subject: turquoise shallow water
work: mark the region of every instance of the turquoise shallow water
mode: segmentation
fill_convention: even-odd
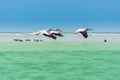
[[[119,80],[120,78],[120,43],[116,42],[109,42],[105,43],[101,42],[72,42],[74,43],[66,42],[49,42],[43,43],[45,42],[40,43],[30,42],[22,42],[24,43],[16,42],[1,42],[0,45],[0,80]]]

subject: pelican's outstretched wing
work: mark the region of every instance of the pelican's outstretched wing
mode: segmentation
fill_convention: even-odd
[[[44,30],[36,32],[36,35],[40,35],[40,34],[45,36],[56,40],[57,38],[57,36],[62,37],[64,36],[60,33],[62,31],[59,29],[49,29],[51,28]]]
[[[76,30],[75,34],[80,33],[81,33],[84,38],[88,38],[88,33],[87,32],[88,30],[92,30],[93,29],[85,28],[81,28],[77,30]]]
[[[59,29],[49,29],[49,33],[55,36],[63,37],[63,36],[60,32],[62,31]]]
[[[85,30],[84,32],[80,32],[83,36],[85,38],[89,37],[88,36],[87,32]]]

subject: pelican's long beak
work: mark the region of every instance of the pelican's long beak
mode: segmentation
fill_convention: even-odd
[[[74,34],[78,34],[78,32],[74,32]]]
[[[39,35],[40,33],[41,32],[37,32],[36,34],[35,32],[35,35]]]
[[[55,30],[62,32],[62,30],[58,29]]]
[[[92,31],[94,30],[89,28],[86,30],[90,30]]]

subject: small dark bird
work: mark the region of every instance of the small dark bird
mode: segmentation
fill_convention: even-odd
[[[104,41],[105,42],[107,42],[106,38]]]

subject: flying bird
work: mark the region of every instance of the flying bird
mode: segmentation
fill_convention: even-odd
[[[46,30],[43,30],[36,32],[35,35],[43,35],[50,38],[56,39],[56,36],[55,36],[51,34]]]
[[[35,33],[35,35],[43,35],[50,38],[57,39],[57,35],[59,37],[63,37],[63,36],[60,32],[62,31],[58,29],[45,29],[47,30],[42,30]]]
[[[84,38],[88,38],[88,31],[93,29],[85,28],[81,28],[77,30],[76,31],[74,34],[78,34],[81,33]]]
[[[58,29],[48,29],[48,32],[53,35],[55,36],[62,37],[64,36],[61,34],[62,30]]]

